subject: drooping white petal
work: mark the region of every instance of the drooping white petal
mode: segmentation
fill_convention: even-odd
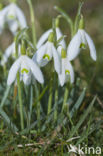
[[[57,27],[56,30],[57,40],[61,38],[63,35],[60,29],[60,28]],[[62,46],[65,50],[66,47],[66,44],[64,39],[62,40],[61,40],[59,44],[62,45]]]
[[[40,38],[37,44],[37,49],[41,47],[43,43],[47,40],[50,33],[51,31],[52,33],[52,29],[50,29],[44,33]]]
[[[30,85],[31,81],[31,77],[32,77],[31,73],[29,71],[29,74],[24,73],[23,76],[23,81],[25,85]]]
[[[0,11],[0,35],[2,33],[4,26],[4,25],[6,18],[5,18],[9,7],[8,6],[4,8],[4,9]]]
[[[85,45],[87,45],[87,43],[85,35],[85,31],[83,29],[79,29],[78,32],[79,33],[81,34],[81,42]]]
[[[26,56],[21,56],[22,60],[21,65],[21,74],[24,74],[26,72],[28,74],[29,74],[30,68],[27,63],[27,60],[25,58],[28,56],[24,55]]]
[[[34,60],[32,61],[35,61],[35,59],[38,64],[39,64],[43,57],[46,51],[46,44],[45,44],[39,48],[34,55],[32,59]]]
[[[69,46],[68,44],[67,52],[67,56],[69,60],[70,61],[76,58],[80,51],[81,38],[81,34],[77,32],[77,33],[70,42]]]
[[[53,55],[52,54],[53,52],[52,51],[53,43],[48,41],[47,40],[46,47],[46,53],[44,54],[47,54],[50,58],[50,60],[48,61],[50,61]]]
[[[1,15],[1,12],[0,14],[0,35],[2,33],[4,26],[5,21],[4,16]]]
[[[7,58],[11,56],[10,55],[14,52],[15,48],[15,43],[13,42],[6,50],[4,54]]]
[[[44,80],[43,75],[40,69],[36,63],[32,60],[26,56],[25,57],[24,59],[26,60],[27,64],[31,70],[33,75],[35,79],[39,81],[40,83],[44,83]]]
[[[43,59],[40,61],[38,65],[41,67],[43,67],[47,65],[49,61],[48,58],[44,58],[46,59]]]
[[[65,60],[65,70],[69,70],[70,74],[70,80],[72,84],[74,81],[74,71],[72,66],[67,57]]]
[[[7,57],[3,56],[3,57],[0,63],[1,66],[5,66],[4,65],[7,61]]]
[[[53,44],[52,46],[52,50],[54,62],[54,66],[55,70],[59,75],[61,71],[61,69],[60,58],[58,53]]]
[[[12,53],[15,45],[14,41],[6,50],[3,55],[1,62],[2,67],[4,64],[5,64]]]
[[[85,32],[86,39],[90,50],[90,54],[93,60],[96,61],[97,56],[96,55],[96,51],[95,46],[93,42],[93,41],[89,35]]]
[[[12,35],[16,35],[16,33],[18,29],[18,22],[15,20],[9,20],[8,23],[10,31],[14,34]]]
[[[20,67],[21,63],[21,57],[18,59],[17,59],[11,67],[9,72],[7,81],[7,85],[11,85],[15,80],[16,79],[16,75]]]
[[[24,14],[20,8],[16,5],[15,6],[16,11],[15,9],[16,13],[16,15],[19,22],[19,24],[21,28],[25,28],[27,25],[26,20]]]
[[[62,46],[58,46],[57,50],[60,57],[61,57],[61,51],[63,47]]]
[[[62,59],[62,69],[60,70],[62,70],[60,74],[58,74],[60,85],[63,86],[65,82],[65,59]]]

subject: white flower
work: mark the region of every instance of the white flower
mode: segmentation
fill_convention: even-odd
[[[46,43],[39,48],[33,57],[33,60],[37,62],[39,65],[43,67],[44,66],[52,59],[53,56],[54,62],[54,67],[56,72],[59,73],[60,73],[60,65],[61,67],[60,62],[60,57],[55,47],[54,46],[53,42],[47,41]]]
[[[41,47],[45,42],[47,40],[50,33],[54,31],[51,29],[50,29],[44,33],[40,38],[37,44],[37,49]],[[62,39],[59,44],[60,45],[57,50],[58,50],[59,54],[61,50],[61,46],[65,49],[66,48],[66,44],[64,39]],[[63,35],[59,27],[56,27],[56,31],[57,39],[58,41]]]
[[[10,29],[13,34],[15,35],[16,31],[17,33],[18,28],[22,28],[21,29],[26,27],[27,25],[25,17],[22,11],[15,3],[11,3],[11,4],[7,6],[2,10],[0,12],[0,33],[1,33],[4,27],[4,24],[7,22]]]
[[[16,55],[15,48],[15,42],[13,42],[5,51],[2,57],[1,63],[0,63],[2,66],[6,63],[7,63],[9,57],[11,56],[13,56],[11,57],[15,59]],[[21,47],[20,44],[18,48],[19,55],[20,55],[20,51]]]
[[[43,83],[44,83],[44,81],[42,73],[40,69],[36,63],[31,59],[27,56],[25,55],[21,55],[14,63],[10,69],[8,76],[7,84],[10,85],[16,80],[16,76],[18,71],[20,72],[20,80],[23,80],[24,84],[28,85],[29,83],[30,85],[31,79],[32,74],[33,76],[38,82]]]
[[[62,62],[61,60],[62,64],[62,72],[58,75],[60,83],[61,86],[65,85],[63,84],[69,81],[72,83],[74,82],[74,71],[72,66],[68,59],[69,58],[62,58]]]
[[[86,30],[80,29],[79,29],[75,36],[73,38],[68,46],[67,51],[67,55],[69,60],[71,61],[71,60],[75,59],[80,52],[81,48],[85,48],[86,45],[88,45],[90,50],[90,54],[92,58],[92,59],[96,61],[96,51],[95,46],[91,38],[85,31]]]

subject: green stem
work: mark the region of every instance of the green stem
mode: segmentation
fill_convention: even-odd
[[[58,78],[55,72],[54,77],[54,83],[55,93],[54,98],[55,102],[54,107],[54,124],[57,120],[57,113],[58,115],[57,109],[58,95]]]
[[[69,92],[69,85],[67,84],[65,88],[64,97],[64,99],[62,108],[62,112],[67,111],[69,109],[67,103],[68,96]]]
[[[57,107],[58,95],[58,88],[56,88],[55,93],[55,104],[54,117],[54,122],[58,121],[57,120],[57,115],[58,111],[57,113]]]
[[[18,71],[17,76],[17,80],[18,90],[19,100],[20,114],[21,127],[22,131],[24,128],[24,124],[23,111],[23,107],[22,100],[21,91],[20,80],[20,76]]]
[[[23,111],[23,105],[21,93],[20,79],[20,75],[18,71],[17,76],[17,82],[18,90],[19,102],[20,112],[20,116],[21,130],[25,129],[24,128],[24,124]],[[17,38],[15,42],[16,44],[15,48],[16,54],[16,58],[18,58],[18,45]]]
[[[75,35],[76,31],[77,33],[78,28],[81,15],[81,10],[84,3],[85,2],[80,2],[78,8],[77,14],[75,19],[74,28],[73,35]]]
[[[38,127],[38,131],[40,131],[40,123],[41,125],[40,120],[40,106],[41,104],[39,100],[37,102],[37,115]],[[36,99],[38,99],[39,95],[39,91],[36,81],[34,85],[35,87]]]
[[[28,4],[29,4],[30,12],[31,19],[32,29],[33,43],[36,48],[36,35],[35,22],[35,18],[32,4],[31,0],[27,0]]]
[[[3,67],[4,76],[7,77],[7,71],[6,64],[4,64]]]
[[[52,105],[52,100],[53,90],[52,83],[51,83],[49,91],[49,95],[48,104],[48,109],[47,114],[49,115],[51,111]]]
[[[63,17],[68,23],[70,27],[71,33],[71,37],[73,37],[73,21],[72,20],[66,12],[62,9],[56,6],[54,7],[60,14],[61,12],[61,14]]]

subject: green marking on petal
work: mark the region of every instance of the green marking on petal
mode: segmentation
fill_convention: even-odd
[[[70,75],[70,71],[69,70],[65,70],[65,74]]]
[[[43,59],[44,59],[48,58],[46,59],[50,60],[50,56],[47,54],[46,53],[43,57]]]
[[[81,43],[80,48],[84,48],[85,50],[86,45],[83,43]]]
[[[22,75],[24,72],[26,73],[30,72],[25,68],[24,67],[21,71]]]
[[[8,15],[9,20],[10,19],[14,19],[16,17],[13,15]]]

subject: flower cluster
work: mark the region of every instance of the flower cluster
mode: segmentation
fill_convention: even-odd
[[[90,51],[90,55],[94,61],[95,59],[96,61],[96,50],[93,42],[91,38],[86,32],[84,29],[83,24],[81,27],[82,19],[81,18],[80,25],[78,29],[78,30],[71,40],[68,46],[66,48],[66,43],[62,33],[59,27],[58,17],[56,21],[56,26],[55,30],[56,34],[54,33],[53,29],[50,29],[43,34],[40,38],[37,44],[37,50],[32,59],[27,56],[26,55],[26,51],[25,54],[21,54],[21,45],[19,45],[19,58],[15,61],[10,70],[9,73],[8,77],[7,84],[10,85],[16,80],[16,76],[19,71],[20,75],[20,79],[22,81],[23,79],[24,84],[29,85],[33,79],[37,79],[36,80],[41,83],[44,83],[44,80],[43,75],[40,69],[40,67],[44,67],[45,66],[53,59],[54,63],[54,68],[58,75],[59,82],[62,87],[66,82],[74,83],[74,71],[71,63],[69,62],[76,58],[82,49],[87,47],[88,44]],[[2,32],[5,23],[8,23],[8,25],[12,33],[15,35],[18,29],[19,28],[23,28],[27,26],[26,22],[25,17],[20,9],[16,4],[12,3],[1,11],[0,12],[0,33]],[[8,59],[11,54],[15,55],[15,43],[12,43],[7,49],[4,54],[2,59],[1,64],[2,65],[7,62]],[[54,38],[56,37],[56,42],[59,41],[59,43],[55,44]]]

